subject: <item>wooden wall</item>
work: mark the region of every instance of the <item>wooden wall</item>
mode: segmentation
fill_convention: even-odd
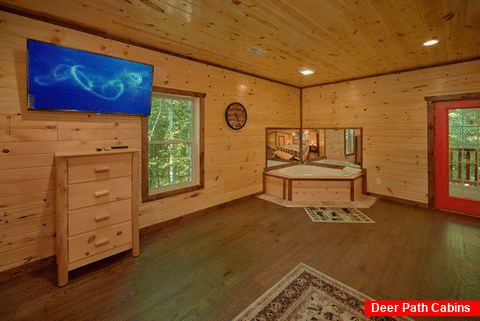
[[[6,13],[0,11],[0,271],[54,254],[54,181],[53,156],[56,151],[86,150],[119,144],[140,148],[141,132],[141,117],[26,111],[26,39],[30,38],[155,65],[154,85],[206,93],[205,118],[205,190],[140,205],[140,226],[144,227],[251,194],[262,191],[262,172],[265,162],[265,127],[299,127],[300,90],[256,78],[101,38],[80,32]],[[247,127],[239,131],[230,130],[225,123],[224,112],[227,105],[235,100],[244,103],[248,113]]]
[[[427,156],[427,104],[423,97],[429,96],[475,92],[480,92],[480,60],[465,63],[382,76],[303,89],[303,127],[363,127],[364,166],[367,170],[367,191],[374,193],[424,203],[428,203]]]
[[[355,161],[355,155],[351,155],[345,156],[345,129],[325,129],[325,152],[328,159],[347,161],[354,163]]]

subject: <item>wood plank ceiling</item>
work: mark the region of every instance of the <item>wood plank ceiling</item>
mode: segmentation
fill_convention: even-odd
[[[479,58],[480,54],[480,0],[324,0],[320,1],[310,0],[139,0],[0,0],[0,9],[24,14],[112,38],[211,63],[280,82],[300,87],[332,82]],[[307,77],[300,75],[297,70],[306,66],[315,69],[316,73]],[[423,47],[422,42],[436,37],[440,41],[438,45],[431,47]],[[260,55],[250,51],[251,46],[262,50]]]

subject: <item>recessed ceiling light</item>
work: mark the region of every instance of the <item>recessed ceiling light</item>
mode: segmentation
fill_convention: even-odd
[[[247,48],[248,51],[249,49],[249,51],[258,55],[263,56],[267,55],[267,53],[264,49],[257,47],[252,47],[254,46]]]
[[[432,39],[432,40],[427,41],[422,44],[425,46],[431,46],[436,44],[440,41],[436,39]]]
[[[299,71],[300,73],[306,76],[315,73],[315,72],[312,68],[306,67],[299,69]]]

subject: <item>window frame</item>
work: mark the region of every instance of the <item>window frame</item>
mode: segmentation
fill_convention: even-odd
[[[142,201],[147,202],[161,199],[177,195],[202,189],[204,188],[204,123],[205,101],[206,93],[195,92],[155,86],[152,89],[152,99],[155,94],[163,95],[180,96],[190,99],[198,99],[198,130],[199,134],[198,141],[198,149],[199,149],[197,162],[199,167],[198,172],[198,183],[194,185],[186,186],[179,184],[178,188],[167,189],[167,190],[151,194],[149,192],[149,170],[148,166],[149,160],[148,123],[148,116],[143,116],[141,125],[142,153]],[[192,163],[196,163],[194,159]]]
[[[356,151],[356,137],[355,128],[345,128],[344,131],[344,155],[347,156],[354,155]],[[351,144],[351,146],[349,146],[347,146],[347,140],[348,140],[347,136],[349,136]],[[350,147],[351,147],[351,151],[350,148]]]

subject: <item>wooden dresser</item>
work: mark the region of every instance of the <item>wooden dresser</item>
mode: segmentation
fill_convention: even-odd
[[[68,271],[104,258],[120,252],[132,249],[133,256],[139,256],[138,209],[139,151],[130,149],[123,149],[101,152],[73,153],[55,153],[56,167],[56,254],[58,270],[58,285],[63,287],[68,281]]]

